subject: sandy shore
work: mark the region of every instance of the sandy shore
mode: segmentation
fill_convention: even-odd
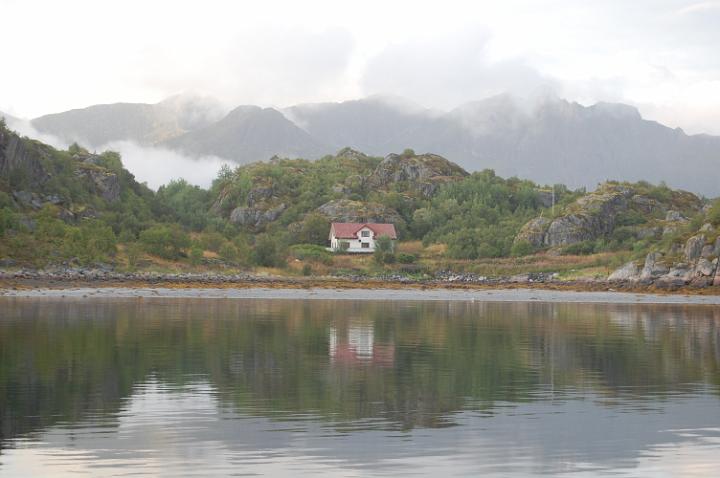
[[[361,300],[443,301],[530,302],[601,303],[624,304],[688,304],[720,306],[720,295],[667,295],[605,291],[584,291],[525,289],[411,289],[389,289],[291,288],[205,288],[121,287],[71,287],[59,289],[44,288],[10,289],[0,289],[0,297],[50,298],[173,298],[226,299]]]

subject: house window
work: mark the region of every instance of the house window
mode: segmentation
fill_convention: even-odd
[[[362,248],[369,248],[370,244],[367,242],[363,242],[361,245]]]
[[[370,231],[366,230],[362,230],[364,231],[361,231],[361,237],[370,237]]]

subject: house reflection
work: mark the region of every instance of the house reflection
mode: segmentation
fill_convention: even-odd
[[[359,365],[368,364],[380,366],[394,366],[395,354],[395,345],[391,343],[378,344],[375,339],[374,332],[374,325],[370,323],[347,323],[329,327],[329,353],[332,363],[351,365]]]

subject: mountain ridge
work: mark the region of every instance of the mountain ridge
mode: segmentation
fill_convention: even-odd
[[[278,155],[316,159],[346,146],[380,156],[407,149],[443,155],[470,171],[492,168],[504,176],[518,176],[545,183],[563,183],[591,188],[609,179],[659,182],[709,195],[720,195],[720,186],[708,172],[720,165],[720,137],[705,134],[689,135],[679,128],[672,128],[642,117],[637,108],[627,104],[602,102],[588,106],[549,96],[532,103],[507,93],[463,104],[447,112],[439,112],[393,97],[374,96],[335,103],[301,104],[283,108],[238,107],[218,119],[188,124],[180,121],[182,109],[162,109],[155,105],[137,121],[114,122],[110,113],[107,118],[78,119],[78,110],[38,118],[31,122],[39,131],[82,142],[89,123],[101,130],[95,139],[128,139],[179,150],[196,157],[212,155],[244,164]],[[113,105],[100,105],[109,111]],[[142,103],[132,107],[142,109]]]

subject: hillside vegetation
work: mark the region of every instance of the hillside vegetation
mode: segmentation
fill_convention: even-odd
[[[0,124],[0,264],[5,267],[87,266],[129,270],[144,269],[187,270],[202,269],[235,270],[271,268],[275,272],[311,274],[376,274],[390,269],[409,274],[432,274],[443,269],[500,275],[534,272],[576,273],[578,268],[607,275],[609,268],[656,250],[672,250],[703,227],[708,244],[720,219],[720,205],[711,206],[693,194],[646,183],[606,183],[590,194],[560,185],[543,186],[517,178],[500,178],[491,169],[470,174],[457,165],[435,154],[417,154],[411,149],[379,159],[348,148],[315,161],[274,157],[270,160],[221,170],[211,188],[205,190],[178,179],[154,191],[137,182],[114,151],[94,155],[76,144],[65,152],[17,135]],[[393,222],[402,240],[398,251],[369,257],[336,255],[324,250],[331,221]]]

